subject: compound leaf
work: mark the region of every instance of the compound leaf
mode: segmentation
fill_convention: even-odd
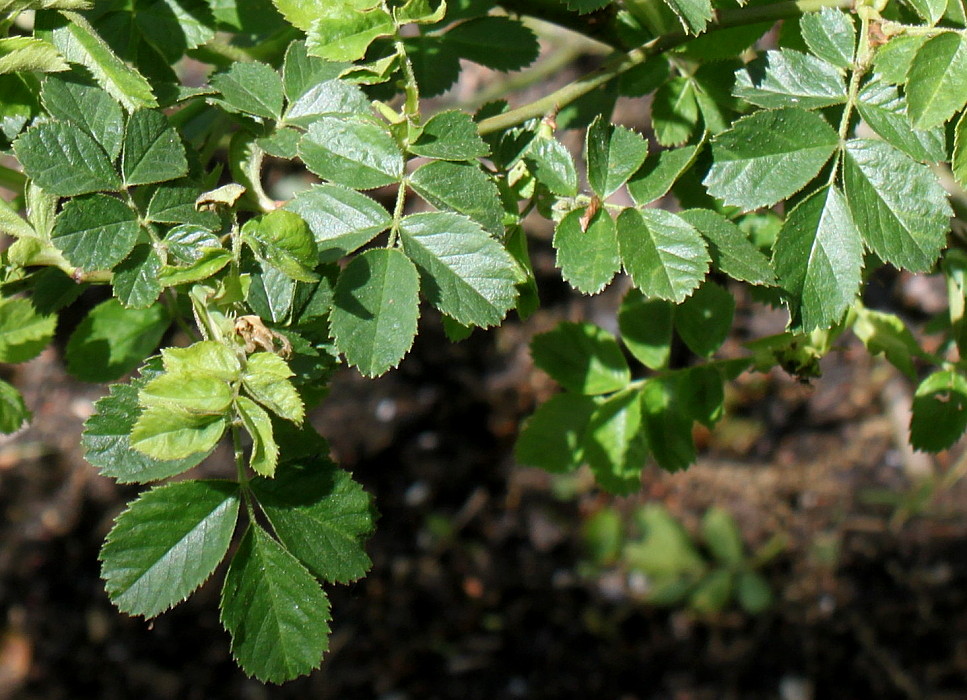
[[[226,555],[238,517],[239,502],[238,483],[229,481],[186,481],[154,488],[144,493],[118,517],[101,550],[102,573],[109,597],[122,612],[151,618],[181,602],[207,579]]]

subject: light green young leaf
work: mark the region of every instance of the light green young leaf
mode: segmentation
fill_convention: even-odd
[[[158,103],[147,80],[135,69],[123,62],[97,33],[85,17],[73,12],[43,13],[37,17],[35,28],[39,35],[52,41],[67,61],[80,64],[88,69],[98,84],[130,111],[140,108],[155,108]]]
[[[156,405],[144,410],[137,419],[130,435],[131,447],[157,460],[178,460],[187,458],[197,453],[207,454],[216,446],[228,426],[228,420],[223,416],[189,414],[163,405]]]
[[[311,283],[319,278],[313,271],[318,259],[318,253],[314,238],[307,224],[298,214],[282,209],[277,209],[250,220],[242,227],[242,238],[262,261],[278,269],[294,279]]]
[[[233,393],[229,384],[211,376],[162,373],[145,384],[139,393],[139,403],[146,408],[158,406],[167,408],[173,411],[202,416],[212,416],[223,415],[232,403]]]
[[[14,238],[40,238],[37,231],[14,210],[10,204],[3,199],[0,203],[0,233],[7,235]]]
[[[371,189],[399,181],[403,177],[404,161],[403,156],[392,136],[382,128],[372,123],[356,119],[338,119],[331,117],[322,117],[310,126],[299,147],[299,155],[311,171],[323,178],[352,188],[362,190]]]
[[[659,299],[647,299],[638,289],[630,288],[622,300],[618,313],[618,319],[621,341],[634,357],[647,367],[654,370],[659,370],[667,367],[671,352],[674,307],[670,302]]]
[[[403,219],[399,231],[405,254],[419,267],[424,296],[441,311],[460,323],[484,327],[498,324],[513,306],[517,296],[516,284],[519,280],[519,267],[506,250],[477,224],[464,216],[447,213],[412,214]]]
[[[279,456],[279,447],[275,440],[270,416],[266,411],[253,401],[244,396],[239,396],[236,401],[237,412],[252,440],[252,444],[249,465],[254,472],[265,477],[272,477],[275,473]]]
[[[796,193],[817,175],[839,144],[839,136],[820,115],[795,108],[786,108],[772,111],[760,111],[738,120],[731,129],[717,136],[712,142],[713,164],[703,182],[711,195],[720,198],[727,204],[749,210],[769,206]]]
[[[151,245],[146,244],[136,246],[129,256],[114,269],[112,284],[114,294],[126,307],[141,309],[151,306],[159,297],[163,289],[159,276],[162,266],[161,258]]]
[[[629,208],[623,211],[617,221],[618,240],[623,264],[635,285],[646,296],[670,300],[680,303],[702,282],[708,270],[710,259],[704,240],[690,224],[676,215],[663,210],[653,209],[640,210]]]
[[[26,421],[30,420],[32,414],[27,408],[19,391],[6,381],[0,380],[0,433],[7,434],[14,433],[22,427]]]
[[[370,110],[370,101],[358,87],[337,79],[332,79],[314,85],[295,101],[290,104],[285,114],[286,123],[306,127],[321,116],[336,115],[367,114]]]
[[[259,62],[235,62],[228,71],[214,75],[211,79],[211,86],[222,94],[218,102],[227,109],[268,119],[277,120],[281,117],[284,98],[282,80],[277,71],[270,66]]]
[[[707,209],[691,209],[679,213],[680,217],[696,228],[709,243],[709,248],[714,266],[732,278],[752,284],[770,286],[776,284],[776,277],[768,258],[751,243],[746,235],[733,223],[717,212]]]
[[[836,187],[824,187],[800,202],[788,215],[775,245],[773,263],[781,285],[787,293],[791,325],[804,331],[828,328],[837,322],[856,300],[861,282],[863,262],[863,244],[844,197]]]
[[[241,371],[241,366],[236,355],[227,345],[214,341],[201,341],[184,348],[174,347],[164,348],[161,353],[165,371],[174,375],[181,375],[187,378],[198,376],[208,376],[230,384],[239,378]]]
[[[55,47],[46,41],[32,37],[20,36],[0,38],[0,74],[5,74],[23,71],[32,72],[56,72],[69,70],[69,66]]]
[[[44,81],[41,96],[44,106],[50,115],[56,119],[72,122],[82,129],[103,147],[112,162],[120,154],[124,132],[124,114],[119,103],[101,88],[84,84],[71,76],[51,76]]]
[[[942,125],[928,130],[910,129],[906,99],[900,95],[896,87],[874,79],[862,89],[858,96],[857,108],[864,121],[884,140],[921,162],[940,162],[946,160],[946,148],[944,131]]]
[[[883,261],[914,271],[926,271],[932,266],[944,246],[952,212],[946,200],[946,194],[929,168],[916,162],[884,142],[859,139],[846,143],[843,168],[845,194],[855,224],[862,233],[865,242]]]
[[[302,400],[289,379],[293,374],[287,363],[275,353],[257,352],[248,357],[242,379],[245,389],[251,397],[277,415],[296,424],[301,424],[304,418],[304,406]]]
[[[310,54],[331,61],[356,61],[364,56],[370,44],[379,37],[391,36],[397,30],[392,16],[382,9],[377,8],[361,11],[354,8],[351,3],[335,2],[326,5],[309,28],[307,36],[307,49]]]
[[[628,192],[639,206],[645,206],[665,196],[681,175],[694,161],[703,144],[697,144],[676,149],[664,150],[649,155],[640,168],[627,183]]]
[[[186,481],[154,488],[144,493],[118,517],[100,552],[101,570],[109,597],[122,612],[151,618],[178,604],[206,581],[227,553],[238,516],[239,503],[238,484],[230,481]]]
[[[713,16],[713,9],[710,0],[665,0],[665,2],[679,18],[686,32],[697,35],[702,33]]]
[[[911,63],[907,78],[905,92],[908,104],[908,113],[915,129],[928,129],[943,124],[967,104],[967,39],[960,32],[947,32],[929,39],[919,50]]]
[[[825,60],[789,49],[770,51],[761,59],[753,62],[736,72],[735,95],[753,104],[769,109],[784,107],[797,107],[810,110],[843,103],[847,98],[844,78],[840,70]]]
[[[967,188],[967,111],[961,115],[956,125],[955,130],[953,153],[951,160],[950,166],[955,179],[961,187]]]
[[[625,388],[631,379],[630,369],[614,336],[598,326],[587,323],[561,322],[555,329],[535,336],[529,347],[535,364],[568,390],[585,395],[595,395],[611,393]]]
[[[489,177],[475,164],[436,160],[425,164],[412,173],[408,180],[411,187],[422,197],[437,208],[466,215],[478,223],[491,234],[502,235],[504,230],[502,219],[503,212],[497,187]]]
[[[459,24],[447,32],[443,38],[446,45],[455,51],[461,57],[499,71],[509,71],[521,69],[531,64],[539,55],[539,46],[536,37],[532,31],[519,21],[508,17],[487,16],[468,20]]]
[[[129,117],[125,129],[121,167],[124,182],[127,187],[176,179],[188,173],[188,165],[184,148],[177,133],[170,125],[162,112],[154,110],[137,110]]]
[[[515,459],[523,465],[541,468],[552,473],[565,473],[577,469],[583,462],[583,448],[585,432],[597,404],[593,397],[565,392],[554,396],[539,406],[522,426],[515,447]]]
[[[932,452],[936,452],[951,447],[961,436],[967,428],[967,378],[955,371],[943,370],[933,373],[921,382],[914,396],[910,429],[910,443],[915,449]]]
[[[372,565],[363,545],[375,528],[375,511],[370,497],[348,472],[338,468],[323,457],[303,465],[288,464],[280,467],[275,479],[254,479],[251,483],[252,490],[277,535],[288,551],[294,555],[319,579],[332,582],[347,583],[363,577]]]
[[[652,124],[656,138],[662,146],[679,146],[685,143],[696,129],[700,119],[700,112],[693,83],[687,78],[679,76],[669,80],[655,92],[652,103]]]
[[[413,154],[431,158],[458,161],[470,161],[490,154],[489,146],[479,136],[476,123],[470,115],[456,110],[447,110],[435,114],[423,125],[418,139],[408,148]]]
[[[711,280],[706,280],[694,293],[675,309],[674,318],[675,329],[682,340],[697,356],[710,357],[726,339],[731,329],[735,305],[735,300],[730,292]]]
[[[50,121],[37,124],[21,135],[14,144],[14,151],[26,174],[40,187],[49,193],[64,196],[73,196],[99,191],[116,191],[121,189],[122,183],[106,153],[90,136],[76,127],[62,122]]]
[[[405,4],[394,11],[394,16],[397,23],[401,25],[406,23],[435,24],[444,18],[448,9],[446,0],[406,0]]]
[[[85,449],[85,459],[99,470],[102,475],[116,480],[120,483],[142,483],[164,479],[184,472],[200,463],[208,454],[201,452],[179,460],[156,460],[131,447],[130,435],[141,410],[138,400],[138,386],[143,384],[143,380],[137,380],[136,384],[115,384],[110,387],[110,394],[96,401],[94,413],[85,424],[81,442]]]
[[[599,114],[587,130],[586,143],[586,155],[589,183],[592,189],[601,199],[605,199],[623,185],[639,168],[647,157],[648,149],[647,141],[637,133],[621,126],[611,124],[609,120]]]
[[[335,5],[361,11],[369,9],[380,4],[379,0],[272,0],[275,5],[289,23],[306,32],[315,20],[325,15],[326,11]]]
[[[557,225],[552,243],[556,251],[556,261],[563,278],[576,289],[586,294],[595,294],[601,291],[621,268],[621,264],[615,222],[606,210],[600,210],[587,222],[588,209],[582,208],[569,212]]]
[[[819,12],[808,12],[803,14],[799,21],[802,37],[813,54],[840,68],[847,69],[852,65],[856,41],[856,32],[850,17],[841,10],[824,6]]]
[[[577,172],[570,154],[566,147],[556,139],[538,137],[533,139],[523,156],[528,167],[540,183],[553,193],[562,196],[573,196],[577,194],[578,184]]]
[[[419,273],[411,261],[398,249],[379,248],[367,251],[354,258],[341,272],[335,288],[334,307],[331,314],[331,330],[337,347],[346,357],[348,363],[357,367],[365,376],[377,376],[396,366],[410,348],[416,333],[419,314]]]
[[[51,239],[72,265],[85,270],[110,269],[126,257],[133,250],[141,231],[136,213],[119,199],[103,194],[94,194],[69,200],[57,218]]]
[[[2,298],[0,302],[0,362],[14,364],[24,362],[37,356],[52,340],[57,324],[57,315],[40,315],[28,299],[20,298]]]
[[[591,468],[599,485],[610,492],[619,495],[630,494],[640,488],[640,476],[646,462],[649,446],[648,437],[643,425],[641,397],[639,391],[630,389],[616,394],[597,406],[591,416],[584,437],[583,450],[584,458]]]
[[[915,338],[900,319],[894,314],[872,310],[861,306],[855,309],[856,317],[852,328],[854,333],[863,343],[871,355],[883,353],[889,362],[911,379],[916,379],[916,370],[912,359],[923,354]]]
[[[221,598],[221,621],[232,637],[232,654],[243,670],[263,682],[281,683],[308,673],[319,666],[328,646],[330,611],[328,598],[312,574],[291,554],[255,523],[245,534],[227,572]]]
[[[315,239],[319,252],[319,262],[336,261],[363,246],[388,227],[392,219],[384,207],[366,195],[339,185],[322,184],[299,193],[283,207],[300,215],[308,225]]]
[[[143,359],[154,351],[171,322],[166,310],[159,305],[143,309],[125,309],[117,299],[109,299],[96,306],[72,333],[66,348],[67,368],[70,373],[81,380],[93,382],[111,381],[119,378],[139,365]]]

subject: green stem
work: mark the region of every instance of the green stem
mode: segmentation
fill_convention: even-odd
[[[567,105],[632,68],[695,38],[681,31],[675,31],[655,38],[642,46],[625,53],[616,53],[600,68],[544,97],[521,107],[481,121],[477,130],[483,135],[505,130],[534,118],[540,118]],[[852,6],[853,0],[793,0],[774,4],[719,11],[715,20],[711,21],[705,34],[710,34],[722,29],[794,17],[826,7],[846,9]]]
[[[405,97],[404,114],[409,122],[416,122],[419,117],[419,108],[420,102],[418,85],[413,69],[412,64],[405,50],[405,47],[401,38],[397,37],[395,44],[395,48],[397,53],[400,58],[403,81],[403,88]]]
[[[398,188],[397,193],[393,216],[393,220],[388,239],[387,248],[392,248],[396,245],[400,224],[403,217],[406,195],[407,179],[404,177],[401,181]]]

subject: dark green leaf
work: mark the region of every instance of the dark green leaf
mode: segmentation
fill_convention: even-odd
[[[335,62],[330,62],[308,54],[304,41],[293,41],[287,48],[283,65],[282,74],[285,95],[290,103],[296,102],[312,88],[320,84],[338,78],[340,73],[350,64]]]
[[[660,299],[646,299],[639,290],[632,288],[626,294],[617,313],[622,342],[632,355],[650,369],[658,370],[667,367],[671,351],[674,308],[671,303]]]
[[[464,22],[456,26],[444,35],[445,42],[456,50],[460,57],[500,71],[508,71],[520,69],[532,63],[538,57],[539,47],[535,34],[520,22],[507,17],[482,17]]]
[[[628,192],[639,206],[645,206],[665,196],[680,176],[694,161],[701,148],[700,144],[676,149],[659,151],[648,156],[639,170],[632,176],[627,185]]]
[[[179,139],[178,135],[161,112],[153,110],[138,110],[129,117],[125,130],[121,169],[126,186],[140,185],[176,179],[186,174],[189,169],[184,148]]]
[[[896,315],[860,307],[855,309],[856,319],[852,328],[854,333],[864,344],[872,356],[883,352],[889,362],[911,379],[916,379],[916,369],[912,358],[922,355],[922,351],[913,335]]]
[[[967,104],[967,40],[959,32],[947,32],[929,39],[919,50],[911,63],[906,82],[906,96],[908,103],[908,112],[915,129],[926,129],[943,124]]]
[[[735,305],[735,300],[729,291],[710,280],[706,280],[694,293],[675,309],[674,320],[676,331],[688,348],[698,356],[710,357],[721,345],[727,337],[731,328]]]
[[[391,219],[386,209],[369,197],[344,187],[330,184],[315,186],[298,194],[285,205],[286,209],[293,211],[303,217],[312,232],[319,250],[319,260],[324,262],[337,260],[364,245],[389,226]]]
[[[587,222],[588,210],[584,208],[569,212],[557,225],[552,243],[557,252],[556,261],[563,278],[575,288],[586,294],[597,294],[608,284],[621,267],[615,223],[607,211],[599,210]]]
[[[755,285],[765,285],[770,286],[776,283],[776,277],[768,258],[751,243],[745,233],[733,223],[717,212],[706,209],[693,209],[680,212],[680,217],[692,225],[706,238],[714,265],[722,272],[735,279]]]
[[[652,124],[656,138],[662,146],[678,146],[686,142],[698,125],[700,114],[692,82],[683,77],[674,77],[663,85],[655,92],[652,103]]]
[[[476,164],[460,163],[437,160],[421,166],[409,177],[408,182],[417,193],[437,208],[466,215],[478,223],[487,231],[496,235],[503,235],[502,208],[497,187],[493,182]]]
[[[243,538],[226,575],[221,602],[221,621],[232,637],[232,654],[245,672],[264,682],[280,683],[308,673],[319,666],[328,645],[330,612],[328,598],[310,572],[291,554],[274,540],[259,525],[252,525]]]
[[[674,472],[686,469],[695,461],[696,454],[692,434],[692,417],[685,415],[680,408],[686,405],[684,396],[679,395],[683,387],[673,380],[654,379],[646,382],[641,391],[642,404],[647,435],[652,455],[660,467],[666,471]]]
[[[912,35],[902,34],[891,39],[888,43],[878,48],[874,56],[874,69],[881,79],[885,82],[896,85],[903,84],[906,80],[910,65],[917,52],[929,37],[922,35]]]
[[[151,245],[137,245],[129,256],[115,268],[112,280],[113,292],[125,307],[142,309],[152,305],[158,298],[162,291],[159,275],[162,265],[162,261]]]
[[[586,153],[589,183],[592,189],[600,198],[605,199],[620,187],[637,171],[644,161],[648,152],[648,142],[634,131],[613,124],[599,115],[587,130]]]
[[[613,396],[597,406],[591,416],[584,438],[583,450],[585,459],[591,468],[598,483],[609,492],[621,495],[629,494],[640,489],[640,476],[648,455],[648,437],[643,425],[641,398],[638,390],[627,390]]]
[[[577,173],[571,156],[566,147],[554,138],[537,137],[532,141],[524,156],[525,161],[539,182],[549,189],[552,193],[564,196],[573,196],[577,193],[578,185]]]
[[[839,9],[824,7],[818,12],[809,12],[802,15],[799,21],[802,37],[812,53],[834,65],[847,70],[852,65],[856,40],[856,32],[851,18]]]
[[[134,247],[141,230],[136,213],[120,200],[104,194],[95,194],[69,200],[57,218],[52,235],[52,242],[60,249],[71,264],[85,270],[109,269],[128,256]]]
[[[858,96],[857,108],[864,121],[880,136],[892,145],[918,160],[926,162],[940,162],[946,160],[946,148],[943,127],[938,127],[928,130],[911,129],[905,98],[900,95],[895,86],[875,80],[868,83],[860,92]]]
[[[227,72],[217,74],[211,78],[211,86],[222,94],[218,103],[230,110],[276,120],[281,117],[284,98],[282,81],[278,73],[270,66],[257,62],[235,62]]]
[[[214,212],[197,210],[195,204],[202,192],[198,186],[186,180],[180,180],[159,185],[155,188],[146,188],[151,194],[150,199],[145,209],[145,216],[149,221],[173,224],[188,224],[216,231],[220,226],[219,217]]]
[[[285,121],[290,124],[306,127],[321,116],[332,115],[366,114],[370,108],[370,103],[365,94],[357,87],[340,80],[334,79],[319,83],[311,87],[297,100],[290,105],[285,115]]]
[[[153,352],[170,324],[170,319],[164,308],[158,305],[143,309],[126,309],[115,299],[109,299],[95,307],[73,332],[67,345],[66,354],[68,371],[76,377],[85,381],[99,382],[116,380],[139,365],[144,358]]]
[[[756,105],[769,109],[784,107],[798,107],[804,109],[816,109],[846,102],[846,86],[842,73],[834,66],[822,59],[790,49],[770,51],[761,59],[753,62],[738,72],[734,92],[736,96]]]
[[[553,330],[535,336],[530,345],[531,354],[535,363],[566,389],[583,395],[597,395],[618,391],[626,387],[631,378],[629,367],[614,336],[594,324],[562,322]]]
[[[22,427],[25,421],[29,421],[32,413],[27,409],[22,396],[15,388],[6,381],[0,380],[0,433],[7,434],[14,433]]]
[[[967,379],[962,375],[953,371],[936,371],[921,382],[914,396],[910,429],[910,442],[915,449],[936,452],[951,447],[961,436],[967,428]]]
[[[122,612],[151,618],[180,603],[206,580],[226,555],[237,520],[239,506],[238,483],[226,481],[187,481],[154,488],[144,493],[118,517],[101,550],[102,574],[110,598]]]
[[[683,26],[687,32],[696,35],[702,33],[713,16],[713,10],[710,0],[665,0],[666,4],[674,11],[681,21]]]
[[[74,75],[49,77],[44,82],[41,97],[45,108],[53,118],[72,122],[80,127],[98,143],[102,146],[111,160],[116,159],[121,150],[124,127],[124,114],[119,104],[104,90],[81,82]]]
[[[345,584],[364,576],[372,564],[363,547],[365,539],[372,534],[375,523],[375,513],[369,496],[348,473],[322,458],[304,465],[283,465],[274,480],[256,479],[251,483],[253,491],[275,532],[288,551],[297,557],[318,579]]]
[[[584,436],[591,416],[597,405],[593,397],[569,393],[562,393],[554,396],[539,406],[523,424],[515,448],[515,457],[520,464],[541,468],[554,473],[564,473],[578,468],[583,461],[583,450]]]
[[[490,149],[479,136],[476,123],[470,115],[455,109],[436,113],[424,124],[417,139],[409,148],[413,154],[446,160],[467,161],[489,155]]]
[[[90,135],[65,122],[49,121],[34,126],[19,137],[14,145],[15,152],[27,175],[46,191],[61,196],[72,196],[99,191],[115,191],[121,189],[122,183],[113,166],[111,160],[100,145]]]
[[[331,117],[323,117],[312,124],[299,146],[299,154],[310,170],[325,179],[357,189],[370,189],[397,182],[402,178],[404,162],[402,153],[391,135],[375,124],[357,119],[338,119]]]

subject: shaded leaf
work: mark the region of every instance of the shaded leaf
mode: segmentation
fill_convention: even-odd
[[[530,345],[531,355],[536,365],[547,373],[566,389],[580,394],[591,395],[611,393],[625,388],[631,379],[629,367],[614,336],[598,326],[586,323],[561,322],[555,329],[535,336]]]

